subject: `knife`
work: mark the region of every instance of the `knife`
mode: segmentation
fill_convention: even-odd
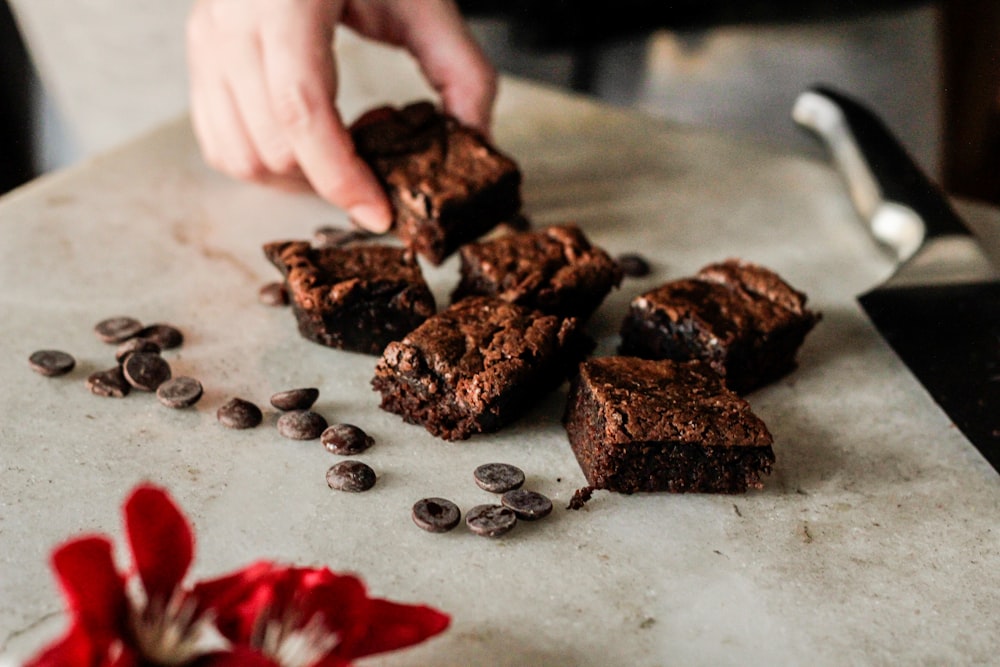
[[[799,94],[791,113],[794,120],[820,137],[845,180],[854,206],[873,236],[896,258],[896,269],[888,280],[858,297],[861,306],[891,347],[955,424],[996,470],[1000,471],[1000,256],[997,244],[986,246],[973,234],[942,192],[923,172],[875,113],[858,101],[828,87],[816,87]]]

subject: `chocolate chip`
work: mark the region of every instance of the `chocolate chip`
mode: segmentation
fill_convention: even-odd
[[[258,301],[264,305],[273,306],[286,306],[289,302],[289,296],[284,283],[278,282],[273,282],[263,285],[258,292]]]
[[[180,346],[183,342],[183,335],[181,331],[172,325],[161,323],[157,323],[148,326],[139,331],[137,336],[151,340],[160,346],[162,350],[172,349]]]
[[[347,460],[336,464],[327,471],[326,477],[328,485],[332,489],[350,492],[362,492],[370,489],[376,484],[376,475],[373,469],[361,461]]]
[[[137,352],[145,352],[157,354],[161,352],[160,346],[155,342],[145,338],[137,337],[133,337],[121,343],[117,348],[115,354],[116,361],[120,364],[124,362],[124,360],[129,354]]]
[[[522,470],[513,465],[502,463],[487,463],[476,468],[473,474],[477,485],[484,490],[496,493],[501,493],[521,487],[526,479]]]
[[[277,421],[277,429],[280,435],[287,438],[297,440],[312,440],[320,437],[327,427],[327,420],[319,414],[309,410],[297,410],[283,413]]]
[[[523,489],[516,489],[504,493],[501,498],[501,504],[514,512],[519,519],[532,520],[543,518],[552,512],[553,504],[550,499],[539,493]]]
[[[86,380],[85,385],[93,394],[104,397],[122,398],[130,394],[131,386],[126,380],[123,374],[121,366],[117,365],[109,369],[92,373]]]
[[[429,532],[436,533],[448,532],[457,526],[461,518],[461,511],[456,504],[446,499],[435,497],[418,500],[412,508],[412,519],[417,526]]]
[[[94,330],[99,339],[106,343],[113,344],[117,344],[122,342],[139,334],[143,327],[141,323],[134,318],[127,316],[117,316],[100,321],[95,325]]]
[[[616,260],[619,267],[626,276],[635,277],[643,277],[649,274],[651,269],[648,261],[639,254],[631,253],[626,253],[618,256]]]
[[[514,528],[517,522],[517,518],[513,511],[500,505],[479,505],[472,508],[466,516],[466,524],[473,533],[486,537],[498,537],[505,534]]]
[[[156,395],[159,401],[168,407],[178,409],[189,407],[198,402],[203,394],[203,386],[197,379],[185,376],[180,376],[163,382],[156,390]]]
[[[147,352],[136,352],[127,356],[122,364],[123,373],[125,378],[132,387],[145,391],[155,391],[164,382],[171,378],[171,370],[169,364],[158,354]]]
[[[35,372],[48,377],[60,376],[69,373],[75,366],[75,361],[74,357],[67,353],[59,350],[40,350],[33,353],[29,356],[29,365]]]
[[[300,388],[280,392],[273,394],[270,399],[271,405],[280,410],[305,410],[310,408],[318,398],[319,394],[319,390],[315,388]]]
[[[360,428],[351,424],[335,424],[327,428],[321,435],[321,443],[332,453],[340,455],[355,455],[365,451],[374,444],[374,439]]]
[[[261,423],[263,416],[259,407],[249,401],[236,397],[227,402],[217,410],[217,420],[228,428],[237,429],[246,429],[256,427]]]
[[[528,231],[533,227],[530,218],[523,214],[518,214],[507,220],[503,223],[509,226],[516,231]]]
[[[368,238],[374,234],[365,230],[354,228],[344,228],[329,226],[323,226],[316,229],[314,233],[314,244],[318,247],[337,247],[345,245],[358,240],[362,240]]]

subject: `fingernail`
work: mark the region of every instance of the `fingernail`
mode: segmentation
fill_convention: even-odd
[[[348,214],[351,220],[357,225],[363,228],[376,233],[382,233],[386,232],[390,229],[392,221],[389,212],[385,207],[367,204],[361,204],[348,209]]]

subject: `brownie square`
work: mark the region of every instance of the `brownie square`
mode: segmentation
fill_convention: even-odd
[[[326,346],[370,354],[380,354],[389,342],[400,339],[434,313],[436,304],[413,253],[405,248],[376,244],[354,244],[316,248],[304,241],[272,242],[264,246],[265,255],[283,274],[300,333],[305,338]]]
[[[402,416],[408,422],[422,425],[433,435],[449,440],[463,440],[477,433],[494,432],[515,419],[542,395],[558,386],[588,351],[575,319],[548,315],[492,297],[469,297],[430,318],[400,341],[388,344],[377,365],[372,385],[382,395],[381,408]]]
[[[521,207],[521,173],[515,162],[492,146],[483,135],[439,110],[429,102],[417,102],[401,108],[379,107],[364,114],[352,124],[350,131],[358,154],[369,164],[387,192],[395,212],[395,231],[405,243],[437,265],[462,245],[481,236],[499,223],[518,214]]]
[[[668,282],[633,299],[621,328],[620,354],[656,359],[703,359],[725,377],[726,384],[737,393],[746,393],[781,377],[796,368],[795,356],[805,337],[821,317],[806,308],[806,296],[791,287],[772,271],[751,263],[733,259],[703,267],[695,277]]]
[[[452,295],[453,302],[470,295],[489,295],[545,312],[566,317],[574,316],[584,322],[601,303],[612,288],[621,284],[622,272],[618,265],[603,249],[593,246],[579,228],[574,225],[553,226],[537,231],[526,231],[466,245],[460,249],[461,265],[461,280]]]
[[[763,422],[752,413],[748,403],[726,387],[719,375],[702,361],[645,360],[633,357],[606,357],[586,360],[572,381],[564,421],[572,449],[590,486],[624,493],[666,491],[672,492],[739,493],[762,486],[761,478],[770,473],[774,460],[772,437]]]

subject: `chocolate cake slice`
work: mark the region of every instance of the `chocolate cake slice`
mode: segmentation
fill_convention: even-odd
[[[559,385],[589,350],[588,341],[579,333],[576,319],[548,315],[492,297],[469,297],[428,319],[400,341],[388,344],[377,365],[372,385],[382,395],[381,408],[402,416],[408,422],[422,425],[433,435],[449,440],[463,440],[477,433],[494,432],[515,419],[541,396]]]
[[[273,242],[264,246],[265,255],[282,272],[300,333],[305,338],[326,346],[370,354],[380,354],[389,342],[400,339],[434,313],[436,304],[413,253],[405,248],[376,244],[359,243],[317,248],[304,241]]]
[[[625,493],[665,491],[671,492],[738,493],[762,486],[761,478],[770,473],[774,459],[771,436],[763,422],[751,412],[749,404],[730,390],[708,364],[700,361],[645,360],[632,357],[608,357],[586,360],[572,381],[564,421],[571,446],[590,487]]]
[[[478,238],[502,221],[516,217],[521,207],[521,173],[515,162],[492,146],[483,135],[427,102],[417,102],[398,109],[387,106],[370,110],[353,123],[350,130],[358,154],[369,164],[387,192],[395,212],[394,230],[404,242],[437,265],[462,245]]]
[[[467,244],[460,249],[461,263],[461,280],[452,295],[453,302],[472,294],[496,296],[507,301],[565,317],[574,316],[583,321],[589,317],[612,289],[620,284],[623,275],[617,263],[602,249],[593,245],[576,225],[558,225],[539,230],[514,233],[493,239]]]
[[[806,308],[806,296],[793,288],[769,269],[747,262],[733,259],[703,267],[695,277],[668,282],[633,299],[621,329],[620,354],[653,359],[703,359],[725,378],[726,384],[737,393],[746,393],[777,379],[796,368],[795,356],[805,337],[821,317]]]

